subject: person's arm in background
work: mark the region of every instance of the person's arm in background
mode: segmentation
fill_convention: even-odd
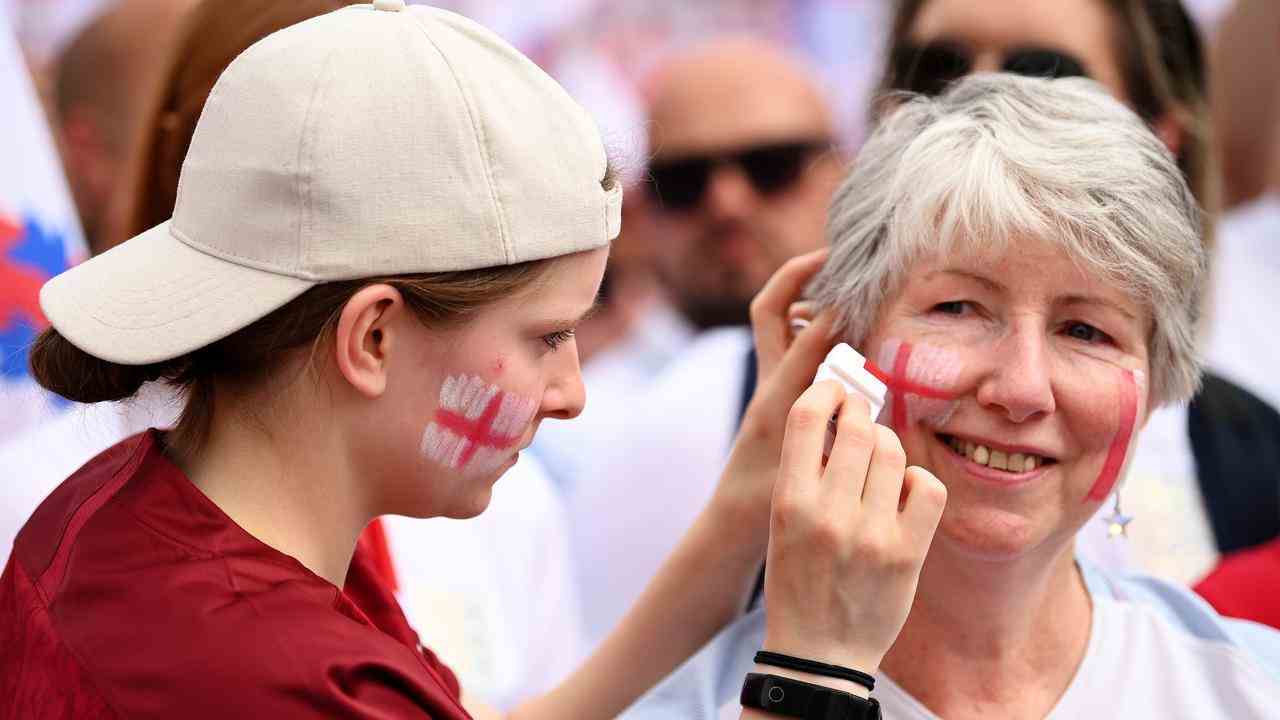
[[[613,718],[709,640],[740,612],[765,553],[769,553],[767,649],[855,666],[872,673],[897,634],[911,604],[920,566],[945,502],[945,490],[935,478],[922,471],[903,472],[903,451],[892,433],[871,423],[864,400],[844,404],[844,391],[833,382],[807,389],[830,344],[831,318],[822,316],[788,345],[787,309],[826,257],[819,251],[784,264],[751,306],[760,369],[759,388],[748,409],[726,469],[712,499],[625,618],[581,668],[556,689],[515,709],[510,718]],[[842,407],[836,447],[824,468],[821,454],[829,416]],[[467,707],[478,719],[499,716],[467,698]],[[804,676],[806,680],[850,690],[842,681]],[[899,493],[906,487],[905,511],[898,512]]]

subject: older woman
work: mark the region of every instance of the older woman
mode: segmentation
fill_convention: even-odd
[[[910,99],[883,121],[833,201],[828,228],[831,256],[809,289],[814,301],[837,316],[844,337],[876,362],[892,396],[880,420],[898,432],[910,462],[933,471],[948,488],[949,501],[922,573],[917,595],[903,630],[881,663],[876,692],[887,718],[1262,718],[1280,701],[1280,635],[1259,626],[1222,619],[1186,590],[1149,579],[1112,576],[1074,558],[1074,534],[1106,499],[1150,410],[1191,396],[1200,377],[1192,346],[1205,268],[1197,206],[1173,157],[1138,117],[1088,79],[1046,80],[1006,75],[974,75],[935,99]],[[755,651],[767,644],[762,608],[741,618],[632,711],[633,717],[707,716],[731,702]]]

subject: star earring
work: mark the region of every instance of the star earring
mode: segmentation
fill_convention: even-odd
[[[1107,536],[1109,540],[1113,540],[1121,538],[1127,539],[1127,527],[1134,518],[1123,513],[1121,506],[1121,494],[1118,488],[1114,495],[1114,504],[1112,512],[1103,519],[1107,524]]]

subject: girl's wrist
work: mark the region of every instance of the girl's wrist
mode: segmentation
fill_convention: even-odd
[[[755,664],[750,672],[780,676],[802,681],[844,692],[863,698],[868,698],[871,691],[861,685],[849,680],[834,678],[796,670],[776,667],[769,665]],[[870,670],[863,670],[870,673]]]

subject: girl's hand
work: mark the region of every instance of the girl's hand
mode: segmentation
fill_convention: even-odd
[[[733,523],[737,542],[759,546],[756,553],[763,555],[768,536],[769,508],[778,471],[787,414],[794,402],[812,382],[818,366],[834,343],[830,336],[832,324],[830,315],[819,316],[804,330],[794,334],[789,326],[788,309],[800,296],[806,284],[827,258],[824,249],[794,258],[779,269],[753,301],[751,313],[758,368],[756,389],[746,411],[727,465],[716,491],[714,502]]]
[[[824,381],[805,390],[788,414],[778,479],[774,489],[765,587],[767,627],[764,649],[873,672],[900,632],[912,604],[922,564],[943,511],[947,492],[939,480],[921,467],[905,468],[905,452],[892,430],[872,422],[865,398],[847,394],[835,381]],[[829,458],[824,464],[823,451],[828,420],[839,411],[836,438]]]

